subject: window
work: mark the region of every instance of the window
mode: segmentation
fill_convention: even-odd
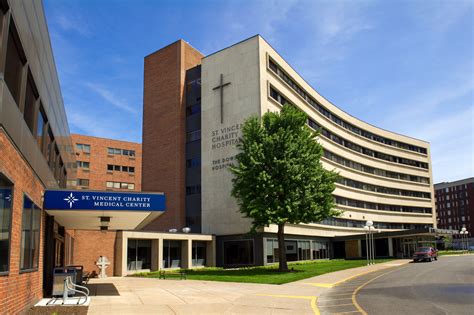
[[[26,59],[16,30],[12,20],[11,21],[8,36],[6,59],[4,78],[6,84],[13,98],[20,108],[20,96],[22,77],[24,73],[23,68],[26,63]]]
[[[88,169],[90,168],[90,162],[82,161],[77,161],[77,168],[81,168]]]
[[[112,165],[108,164],[107,167],[107,171],[113,171],[114,169],[114,165]]]
[[[224,266],[254,265],[254,244],[253,240],[237,240],[233,241],[224,241]]]
[[[201,159],[199,158],[191,158],[186,160],[186,167],[189,168],[200,167],[201,163]]]
[[[121,167],[118,165],[114,165],[114,171],[121,171]]]
[[[196,141],[201,139],[201,130],[195,130],[197,131],[193,131],[186,133],[186,141],[189,142]]]
[[[133,190],[135,189],[135,185],[132,183],[119,182],[107,181],[106,183],[106,187],[110,189],[110,188],[119,189],[124,189]]]
[[[134,173],[135,171],[135,167],[130,167],[132,166],[128,167],[128,172],[130,173]]]
[[[35,132],[34,127],[35,129],[36,104],[39,97],[33,78],[31,72],[28,72],[28,76],[26,86],[26,91],[24,107],[24,119],[31,132],[34,134]]]
[[[195,185],[191,186],[186,186],[186,195],[200,194],[201,192],[201,185]]]
[[[40,105],[40,108],[38,113],[36,131],[36,137],[38,145],[41,151],[43,151],[44,134],[45,132],[44,128],[47,121],[44,112],[42,105]]]
[[[112,148],[108,148],[107,151],[108,154],[114,154],[114,149]]]
[[[80,152],[89,153],[90,153],[90,146],[89,144],[85,144],[77,143],[76,146],[76,150]]]
[[[186,116],[191,116],[197,114],[201,112],[201,104],[193,104],[195,105],[188,106],[186,109]]]
[[[192,241],[192,266],[204,266],[206,263],[206,242],[202,241]]]
[[[22,217],[21,251],[20,262],[20,269],[23,270],[38,269],[38,262],[40,246],[41,211],[26,195],[24,198],[24,205]]]
[[[9,271],[10,245],[10,240],[11,234],[10,228],[11,226],[12,208],[13,184],[4,176],[0,172],[0,273],[4,272]]]
[[[89,179],[77,179],[77,185],[80,186],[88,187],[89,185]]]

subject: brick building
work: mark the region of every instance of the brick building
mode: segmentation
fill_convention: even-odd
[[[470,237],[472,236],[474,225],[474,177],[464,179],[451,182],[443,182],[434,185],[435,191],[435,198],[438,227],[442,229],[455,230],[460,231],[464,226],[470,233]],[[459,238],[461,235],[454,235],[454,238]]]
[[[10,1],[0,0],[0,314],[18,314],[27,309],[43,296],[51,282],[51,273],[54,267],[70,263],[70,253],[68,245],[71,238],[60,224],[43,210],[43,195],[46,189],[66,188],[66,179],[74,173],[72,166],[75,162],[69,135],[69,131],[42,4],[40,1]]]
[[[81,135],[77,134],[72,134],[71,139],[73,143],[75,155],[76,155],[77,177],[76,181],[71,181],[70,186],[75,186],[79,189],[101,190],[122,191],[141,191],[141,183],[142,153],[141,144],[137,143],[110,139]]]
[[[77,178],[69,183],[71,188],[104,191],[141,191],[142,150],[141,144],[137,143],[89,136],[76,134],[70,134],[76,158]],[[116,231],[76,230],[67,230],[74,238],[74,249],[73,264],[84,266],[85,272],[93,272],[98,273],[99,269],[95,263],[100,255],[108,258],[113,266],[115,262],[114,255],[116,236]],[[106,272],[111,277],[114,273],[114,268],[108,268]]]

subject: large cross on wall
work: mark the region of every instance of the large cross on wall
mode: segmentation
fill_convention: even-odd
[[[217,86],[213,88],[213,90],[217,90],[220,89],[220,100],[221,118],[221,125],[223,122],[223,113],[224,107],[223,109],[224,97],[224,93],[223,95],[224,87],[225,87],[231,84],[230,82],[224,83],[223,74],[220,74],[220,84]]]

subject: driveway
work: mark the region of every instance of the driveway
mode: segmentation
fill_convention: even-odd
[[[334,286],[350,279],[359,274],[366,274],[372,271],[383,270],[408,263],[405,261],[392,261],[392,262],[340,271],[282,285],[274,285],[188,280],[163,280],[147,278],[123,277],[117,277],[102,279],[94,279],[90,280],[91,296],[91,302],[89,308],[89,314],[231,314],[256,314],[260,315],[271,314],[319,314],[317,298]]]

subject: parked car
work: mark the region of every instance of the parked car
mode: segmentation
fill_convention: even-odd
[[[419,247],[415,252],[413,256],[413,260],[414,262],[421,261],[430,261],[437,260],[438,256],[438,252],[435,248],[431,247]]]

